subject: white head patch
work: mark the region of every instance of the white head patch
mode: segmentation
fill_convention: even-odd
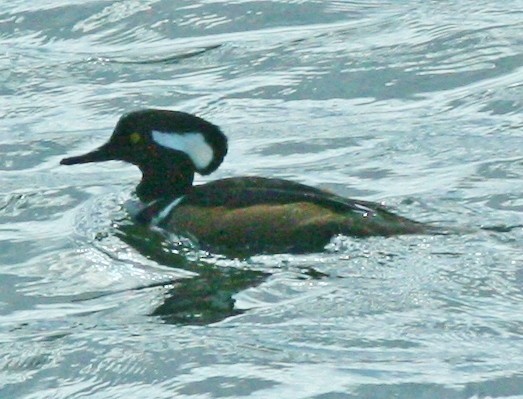
[[[156,131],[152,131],[152,139],[158,144],[167,148],[183,152],[189,157],[196,167],[198,169],[206,169],[212,161],[214,157],[214,153],[212,148],[205,140],[204,136],[198,132],[191,132],[182,134],[176,133],[168,133]]]

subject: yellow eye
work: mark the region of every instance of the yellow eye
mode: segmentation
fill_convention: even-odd
[[[129,139],[132,144],[136,144],[141,141],[142,137],[141,137],[140,133],[136,132],[134,132],[130,134]]]

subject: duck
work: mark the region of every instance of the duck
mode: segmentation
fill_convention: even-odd
[[[186,112],[149,108],[129,112],[120,117],[108,141],[91,152],[62,159],[61,165],[70,165],[118,160],[133,164],[140,169],[142,176],[135,192],[143,206],[134,218],[134,222],[164,229],[196,241],[200,247],[213,252],[244,251],[250,254],[303,253],[322,252],[333,238],[340,235],[351,237],[387,236],[414,234],[431,234],[435,227],[395,214],[378,203],[347,198],[329,191],[285,179],[253,176],[230,177],[194,185],[195,173],[204,176],[209,175],[221,165],[228,151],[228,139],[219,127],[200,117]]]

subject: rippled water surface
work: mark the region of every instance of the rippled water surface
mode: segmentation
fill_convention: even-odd
[[[5,1],[0,10],[0,397],[5,398],[459,398],[523,398],[523,1],[514,1],[212,1],[111,1]],[[298,256],[282,255],[233,260],[201,252],[158,231],[147,231],[131,222],[124,209],[140,176],[134,167],[116,162],[69,167],[59,166],[60,159],[94,148],[106,140],[121,113],[143,107],[177,109],[197,114],[221,126],[230,138],[229,156],[212,178],[250,174],[287,178],[336,191],[346,196],[385,202],[402,214],[418,220],[462,228],[467,234],[360,239],[336,238],[323,253]]]

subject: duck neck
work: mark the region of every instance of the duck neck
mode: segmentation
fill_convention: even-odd
[[[194,178],[194,173],[191,169],[179,168],[172,169],[172,165],[170,169],[168,168],[160,169],[156,167],[147,168],[149,167],[140,168],[142,172],[142,179],[136,189],[136,194],[142,202],[150,202],[159,199],[175,199],[185,194],[192,186]]]

